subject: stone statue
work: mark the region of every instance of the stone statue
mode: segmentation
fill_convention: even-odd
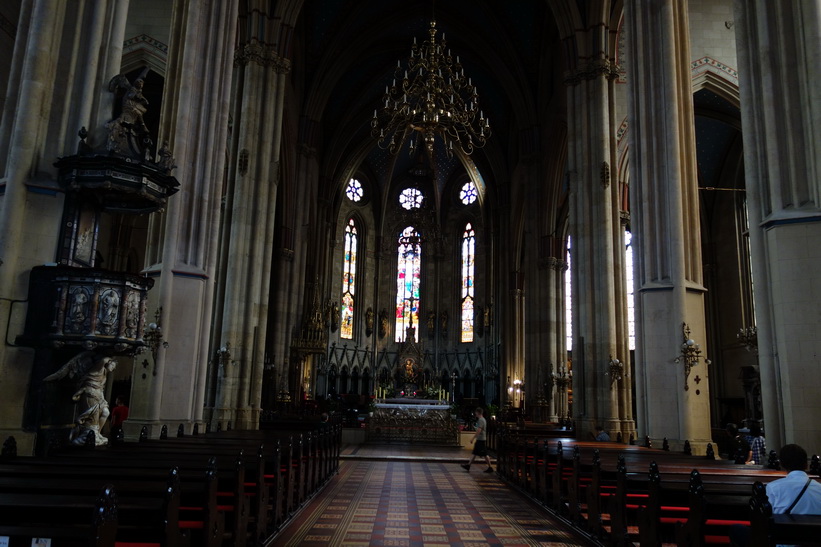
[[[109,132],[107,148],[109,152],[131,156],[142,160],[151,144],[148,129],[144,122],[143,116],[147,110],[148,101],[142,93],[144,78],[148,71],[147,67],[138,77],[132,85],[124,74],[118,74],[109,83],[109,91],[122,94],[120,116],[105,125]]]
[[[117,363],[113,358],[98,354],[92,351],[84,351],[74,357],[65,364],[55,373],[46,377],[43,381],[54,381],[63,379],[67,376],[72,379],[77,378],[78,388],[72,397],[77,404],[79,414],[75,421],[75,425],[71,432],[69,439],[73,445],[81,446],[85,445],[88,436],[93,435],[96,446],[106,445],[109,441],[99,433],[110,413],[108,403],[105,399],[104,394],[107,374],[115,369]]]
[[[366,311],[365,318],[366,336],[370,336],[373,332],[374,326],[374,313],[373,309],[369,307]]]
[[[448,323],[449,315],[447,311],[442,311],[440,315],[440,331],[444,337],[447,333],[448,327]]]
[[[388,332],[388,315],[386,309],[382,308],[384,309],[380,313],[380,327],[379,334],[380,338],[384,338]]]
[[[170,150],[168,141],[165,140],[158,152],[157,165],[158,167],[167,173],[169,173],[177,166]]]

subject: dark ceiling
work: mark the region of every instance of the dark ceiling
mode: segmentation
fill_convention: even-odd
[[[420,1],[376,0],[310,0],[305,2],[296,31],[304,45],[305,115],[321,123],[321,136],[318,142],[330,164],[323,166],[328,177],[339,177],[352,157],[361,158],[359,170],[370,174],[383,189],[410,168],[413,159],[404,150],[395,158],[378,149],[370,135],[370,120],[398,61],[406,62],[414,36],[420,42],[426,38],[430,20],[434,15],[441,33],[445,32],[449,48],[460,57],[466,73],[477,86],[483,111],[492,121],[493,136],[486,148],[473,153],[473,159],[485,177],[489,177],[492,163],[508,157],[515,146],[519,131],[538,124],[536,106],[556,90],[539,88],[546,67],[550,70],[559,57],[557,33],[553,17],[544,0],[521,0],[511,1],[477,0]],[[460,162],[437,157],[431,164],[440,188],[465,171]]]

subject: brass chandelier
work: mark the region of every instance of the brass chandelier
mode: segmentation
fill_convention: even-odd
[[[410,154],[413,155],[423,142],[431,156],[437,134],[442,140],[449,158],[456,147],[469,156],[475,148],[482,148],[491,134],[489,120],[479,108],[479,97],[471,79],[466,77],[458,56],[454,58],[448,48],[444,33],[440,42],[436,40],[436,20],[430,22],[429,37],[420,47],[415,39],[405,68],[398,60],[391,86],[386,86],[380,115],[376,109],[371,124],[373,137],[378,139],[380,148],[389,150],[391,154],[397,154],[404,144],[405,140],[410,137]]]

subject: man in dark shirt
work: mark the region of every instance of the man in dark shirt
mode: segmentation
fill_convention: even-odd
[[[737,464],[744,464],[752,457],[751,448],[749,444],[739,433],[737,426],[731,423],[727,425],[726,430],[731,439],[729,458],[733,460]]]

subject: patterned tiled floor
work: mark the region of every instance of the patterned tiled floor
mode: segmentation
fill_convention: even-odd
[[[495,474],[483,473],[483,465],[475,465],[470,474],[454,463],[410,461],[368,461],[346,460],[341,463],[340,473],[276,539],[273,545],[334,546],[405,546],[492,545],[588,545],[584,539],[578,537],[536,505],[503,483]]]

